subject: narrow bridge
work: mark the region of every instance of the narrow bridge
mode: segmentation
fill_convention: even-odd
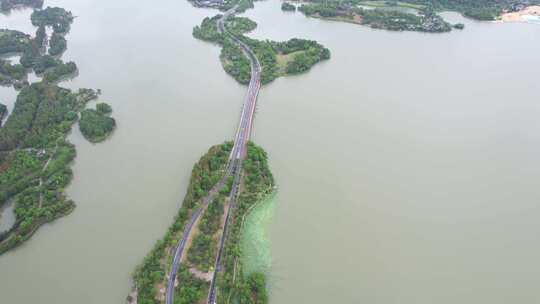
[[[238,6],[235,6],[223,14],[217,23],[219,32],[225,35],[235,42],[242,50],[245,55],[249,58],[251,66],[251,77],[241,114],[239,125],[234,140],[233,148],[229,157],[229,161],[223,178],[213,187],[209,193],[203,200],[202,206],[194,212],[184,229],[181,239],[175,249],[173,260],[168,279],[166,293],[166,304],[174,304],[174,285],[177,273],[187,240],[191,233],[195,224],[202,214],[207,205],[211,202],[213,198],[225,184],[227,180],[230,176],[234,176],[233,182],[229,198],[230,201],[224,226],[223,233],[220,240],[218,253],[215,262],[214,273],[210,285],[207,304],[215,304],[217,296],[216,289],[216,280],[217,274],[221,269],[221,262],[224,246],[228,232],[230,217],[231,213],[235,206],[240,180],[240,176],[242,168],[242,160],[247,156],[247,144],[251,136],[256,103],[261,84],[260,80],[261,68],[260,63],[252,50],[245,43],[224,28],[226,19],[235,14]]]

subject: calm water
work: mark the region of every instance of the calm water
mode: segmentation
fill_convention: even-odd
[[[0,233],[7,231],[13,226],[15,222],[15,218],[14,209],[13,203],[8,203],[0,207]]]
[[[353,25],[304,18],[301,14],[282,14],[278,0],[259,3],[247,14],[260,24],[252,36],[281,40],[295,36],[316,39],[331,49],[333,58],[304,75],[280,79],[262,90],[255,129],[255,141],[269,151],[272,170],[280,187],[269,235],[272,256],[271,303],[415,303],[540,303],[537,287],[540,283],[539,187],[540,107],[538,100],[538,70],[540,66],[540,26],[523,24],[491,24],[466,21],[466,30],[444,35],[384,32]],[[121,303],[129,290],[129,274],[170,224],[184,193],[192,165],[208,147],[232,136],[244,92],[218,65],[219,48],[191,38],[192,27],[214,11],[195,9],[183,0],[142,1],[50,0],[46,4],[66,7],[78,16],[68,37],[69,49],[64,57],[78,63],[81,75],[66,86],[102,88],[102,99],[112,104],[119,126],[111,140],[97,146],[85,142],[76,128],[70,138],[78,147],[74,181],[67,192],[79,205],[71,215],[41,229],[27,245],[0,258],[0,292],[2,303],[90,304]],[[12,20],[9,26],[29,26]],[[10,95],[1,91],[0,99]]]

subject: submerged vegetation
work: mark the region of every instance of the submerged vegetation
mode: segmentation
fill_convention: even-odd
[[[301,73],[307,71],[314,65],[319,62],[330,58],[330,51],[326,48],[315,41],[295,38],[289,40],[284,42],[278,42],[267,40],[263,41],[250,38],[243,34],[256,28],[256,23],[248,18],[242,17],[231,17],[226,20],[225,26],[228,32],[234,35],[249,46],[255,53],[262,66],[261,82],[264,84],[268,83],[281,76]],[[238,46],[225,34],[219,33],[217,26],[217,21],[222,17],[218,15],[211,18],[205,18],[202,22],[200,26],[196,26],[193,31],[193,36],[199,39],[216,43],[222,46],[222,49],[220,57],[225,71],[235,78],[239,83],[248,84],[251,76],[251,69],[249,60]]]
[[[37,27],[46,26],[51,26],[56,34],[62,34],[66,33],[70,30],[70,26],[74,18],[71,12],[65,10],[65,9],[57,7],[47,7],[46,9],[40,10],[36,10],[32,13],[31,18],[32,24]]]
[[[98,110],[84,110],[88,102],[98,97],[98,92],[91,89],[81,89],[76,92],[59,87],[57,83],[67,77],[76,74],[78,68],[74,62],[63,62],[58,56],[67,48],[67,43],[63,35],[69,31],[73,18],[71,13],[61,8],[47,8],[43,10],[35,9],[31,16],[32,23],[37,29],[34,37],[18,31],[0,30],[0,55],[21,54],[20,64],[13,64],[6,60],[0,60],[0,84],[14,87],[20,89],[12,113],[0,129],[0,206],[10,202],[14,203],[15,223],[11,228],[0,235],[0,254],[12,249],[30,238],[39,227],[71,212],[76,204],[65,195],[64,189],[72,179],[70,165],[76,154],[75,147],[65,139],[82,111],[81,127],[89,131],[93,140],[109,133],[115,119],[109,118],[110,106],[102,105],[98,106]],[[41,7],[43,1],[4,0],[1,8],[8,10],[17,6]],[[41,81],[29,84],[26,77],[31,70],[42,77]],[[47,39],[46,27],[50,27],[54,30],[51,39]],[[5,116],[7,109],[3,106],[0,110],[0,119]],[[89,111],[94,111],[99,114],[91,119],[92,115],[85,115]],[[49,41],[49,55],[44,51]]]

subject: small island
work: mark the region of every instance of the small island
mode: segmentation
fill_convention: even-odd
[[[279,42],[267,40],[258,40],[247,37],[244,34],[256,28],[257,24],[253,21],[244,17],[232,17],[227,19],[225,26],[228,32],[234,35],[252,49],[262,65],[261,83],[265,84],[269,83],[279,77],[289,75],[298,74],[307,71],[317,63],[330,58],[330,51],[326,48],[315,41],[295,38],[289,40],[285,42]],[[232,76],[239,82],[243,84],[248,84],[251,76],[251,70],[249,60],[238,46],[227,38],[226,34],[219,33],[217,26],[217,21],[222,17],[218,15],[211,18],[205,18],[202,22],[200,26],[196,26],[193,31],[193,37],[203,40],[216,43],[222,46],[220,58],[225,71]]]
[[[116,122],[115,119],[109,116],[112,112],[112,108],[108,104],[104,103],[98,103],[96,106],[96,110],[92,109],[86,109],[81,112],[81,117],[79,123],[79,127],[81,132],[86,139],[91,142],[96,143],[101,142],[108,138],[114,130],[116,126]]]
[[[296,11],[296,6],[288,2],[283,2],[281,6],[281,9],[284,11]]]

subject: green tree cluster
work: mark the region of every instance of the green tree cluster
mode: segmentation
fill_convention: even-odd
[[[200,221],[197,234],[194,238],[187,255],[188,261],[190,263],[198,269],[204,272],[208,272],[214,263],[217,250],[217,240],[214,236],[220,228],[221,220],[223,213],[224,204],[223,203],[225,198],[223,196],[219,196],[210,203]]]
[[[104,113],[104,106],[107,110],[111,107],[107,105],[103,106],[103,103],[98,110],[90,109],[86,109],[81,112],[81,117],[79,123],[79,125],[81,132],[86,139],[93,143],[100,142],[106,139],[114,130],[116,126],[116,122],[113,118],[109,116],[112,110]]]
[[[283,2],[281,6],[281,9],[284,11],[296,11],[296,6],[288,2]]]
[[[218,30],[217,23],[222,16],[218,15],[211,18],[205,18],[200,25],[195,27],[193,31],[193,36],[199,39],[216,43],[222,46],[220,58],[225,71],[232,76],[239,82],[243,84],[248,84],[251,78],[251,67],[250,62],[242,50],[229,35],[233,35],[248,45],[254,52],[262,66],[261,81],[264,84],[268,83],[281,76],[289,74],[295,74],[307,71],[314,65],[319,62],[330,58],[330,51],[321,45],[314,41],[295,38],[285,42],[278,42],[266,40],[262,41],[242,35],[256,28],[256,23],[248,18],[242,17],[231,17],[227,19],[225,26],[227,30],[227,34],[220,34]],[[277,56],[281,54],[288,54],[297,51],[302,51],[303,55],[295,57],[293,61],[287,69],[280,69],[277,62]]]
[[[20,64],[12,64],[6,60],[0,59],[0,85],[10,85],[18,81],[22,81],[26,79],[27,73],[26,69]]]
[[[36,10],[32,13],[31,18],[32,24],[35,26],[52,26],[55,33],[60,34],[67,33],[74,18],[71,12],[59,7],[47,7],[46,9],[40,10]]]
[[[9,11],[13,8],[17,6],[22,6],[36,8],[41,8],[43,5],[43,0],[0,0],[0,10],[6,12],[4,11]]]
[[[52,56],[56,56],[61,54],[66,50],[67,46],[67,42],[63,35],[55,32],[51,35],[51,38],[49,42],[49,54]]]
[[[29,42],[31,38],[30,36],[22,32],[14,30],[4,29],[0,29],[0,54],[18,53],[23,52],[25,48]]]
[[[77,118],[77,113],[85,107],[86,103],[98,95],[94,90],[83,89],[75,93],[57,86],[39,82],[23,88],[17,98],[13,111],[0,131],[0,206],[13,199],[15,206],[16,222],[10,230],[0,236],[0,254],[24,242],[43,224],[69,213],[76,205],[64,195],[64,188],[71,181],[72,172],[69,166],[76,154],[74,146],[64,140]]]

